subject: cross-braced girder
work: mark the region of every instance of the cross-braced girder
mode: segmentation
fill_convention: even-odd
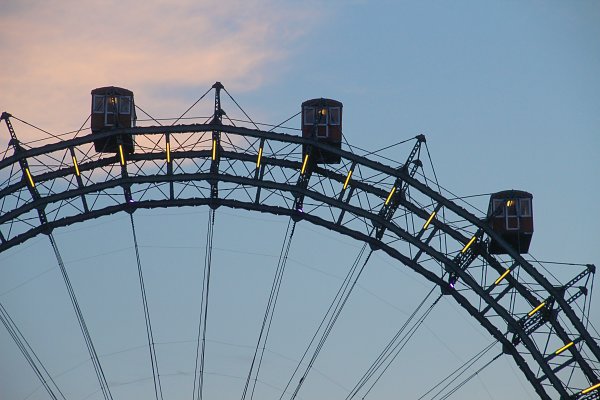
[[[137,127],[93,134],[29,149],[21,149],[0,162],[0,253],[41,233],[49,233],[55,228],[122,211],[132,212],[139,208],[174,207],[208,205],[214,208],[224,206],[283,215],[315,224],[368,243],[374,249],[380,249],[441,287],[444,293],[452,297],[501,343],[505,352],[511,356],[542,398],[560,397],[587,398],[583,390],[599,381],[600,349],[572,305],[586,294],[576,284],[596,271],[588,267],[571,281],[561,287],[554,286],[530,263],[503,241],[484,221],[435,190],[419,172],[417,144],[425,139],[420,136],[402,168],[388,166],[369,158],[302,137],[228,125],[214,120],[207,124]],[[133,154],[101,154],[93,152],[93,141],[112,135],[134,135],[138,151]],[[303,159],[303,145],[340,155],[342,162],[336,165],[318,165]],[[494,239],[507,250],[508,255],[502,258],[488,253],[485,237]]]

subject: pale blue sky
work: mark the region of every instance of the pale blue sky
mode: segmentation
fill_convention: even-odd
[[[534,194],[535,231],[530,252],[538,259],[582,263],[600,263],[600,223],[596,210],[600,164],[600,3],[591,1],[563,2],[472,1],[438,2],[349,1],[345,2],[178,2],[67,2],[59,4],[10,1],[0,20],[0,48],[4,53],[0,77],[0,109],[56,133],[77,129],[89,113],[89,90],[114,83],[135,91],[137,103],[156,117],[179,115],[216,80],[220,80],[255,120],[277,123],[298,112],[302,100],[328,96],[344,102],[344,134],[351,144],[373,150],[424,133],[441,185],[462,196],[516,188]],[[59,230],[56,234],[116,400],[154,396],[127,214],[121,214]],[[247,369],[287,220],[219,208],[215,233],[214,282],[207,359],[206,399],[238,399]],[[141,247],[166,399],[190,399],[193,379],[193,353],[208,209],[137,211]],[[0,299],[72,400],[101,399],[48,239],[40,236],[0,256]],[[342,398],[428,290],[426,281],[382,254],[375,255],[299,398]],[[298,228],[284,282],[280,308],[257,393],[263,399],[275,398],[290,370],[359,249],[359,243],[302,222]],[[446,298],[433,312],[426,326],[372,393],[370,399],[416,398],[448,372],[492,341],[482,328]],[[533,391],[508,357],[503,357],[453,397],[463,399],[535,398]],[[41,400],[48,397],[3,327],[0,331],[0,399]],[[41,137],[34,131],[15,122],[18,136],[28,139]],[[408,149],[402,147],[386,151],[386,156],[402,161]],[[596,293],[592,315],[597,327],[600,298]],[[0,144],[6,148],[8,131],[0,129]],[[488,198],[476,198],[472,203],[484,209]],[[573,275],[562,267],[552,271],[561,277]]]

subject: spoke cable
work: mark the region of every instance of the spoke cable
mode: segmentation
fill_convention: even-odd
[[[328,309],[322,319],[311,339],[302,356],[298,362],[279,399],[281,400],[285,394],[294,377],[301,366],[305,358],[312,346],[317,336],[331,311],[336,304],[336,301],[340,295],[347,284],[350,276],[353,275],[353,271],[358,260],[362,255],[366,248],[366,244],[364,244],[359,253],[359,255],[355,261],[351,269],[345,278],[340,287]]]
[[[409,331],[401,341],[401,342],[395,346],[399,347],[396,352],[376,379],[371,385],[362,398],[363,399],[370,393],[373,388],[379,381],[407,344],[414,335],[419,328],[424,322],[440,299],[441,299],[442,295],[440,295],[435,301],[428,309],[425,313]]]
[[[362,156],[366,157],[370,155],[378,155],[378,153],[383,152],[381,151],[387,150],[393,147],[406,143],[415,139],[416,138],[408,138],[410,139],[403,140],[390,145],[384,147],[373,151],[370,151]]]
[[[211,87],[198,99],[179,117],[171,124],[172,126],[174,125],[181,119],[197,104],[212,90],[212,87]]]
[[[193,399],[202,400],[203,393],[204,377],[205,352],[206,344],[206,333],[210,279],[213,243],[215,215],[215,211],[212,207],[209,212],[209,216],[207,226],[207,233],[205,249],[205,257],[202,295],[200,307],[201,311],[199,320],[196,353],[196,364],[194,374]]]
[[[35,373],[50,396],[54,400],[58,400],[58,398],[54,391],[55,389],[62,399],[66,400],[64,395],[46,368],[10,316],[2,304],[0,302],[0,319]]]
[[[41,128],[30,123],[20,119],[17,117],[13,115],[11,115],[11,118],[19,121],[22,123],[27,125],[48,135],[52,137],[53,138],[57,139],[60,141],[62,141],[62,139],[58,136],[52,133]]]
[[[132,212],[130,215],[130,219],[134,243],[140,287],[144,312],[148,345],[152,370],[155,395],[155,399],[163,399],[162,387],[161,384],[157,358],[155,350],[155,345],[150,317],[149,307],[145,288],[137,237],[134,221]]]
[[[273,280],[270,293],[257,342],[248,374],[246,380],[241,400],[245,399],[247,394],[248,388],[251,380],[259,349],[261,350],[253,382],[250,398],[251,400],[254,394],[268,338],[276,306],[284,272],[286,267],[289,253],[293,237],[295,230],[296,222],[289,218],[285,236],[280,253],[278,263]]]
[[[97,353],[94,346],[88,329],[86,324],[72,285],[68,276],[66,268],[52,232],[51,231],[48,235],[52,246],[64,281],[72,304],[89,353],[94,367],[95,372],[97,377],[105,400],[112,400],[112,395],[109,387]]]
[[[255,127],[257,130],[261,130],[260,129],[258,126],[251,118],[246,112],[231,95],[227,90],[228,89],[222,88],[229,97],[236,105],[248,119]]]
[[[80,127],[75,133],[74,138],[76,138],[79,134],[84,128],[84,127],[91,118],[92,114],[89,114],[85,121],[84,121]],[[73,133],[71,132],[70,132],[68,133]],[[59,136],[61,136],[60,134]]]
[[[288,118],[282,122],[276,125],[270,125],[258,123],[258,125],[271,126],[272,128],[267,132],[271,132],[276,129],[280,127],[284,124],[286,123],[300,114],[301,114],[301,111],[300,111]],[[284,126],[283,128],[288,129],[299,130],[301,130],[296,128],[292,128],[286,127]]]
[[[438,400],[443,400],[447,399],[451,396],[476,376],[500,357],[504,353],[500,352],[502,353],[499,353],[493,358],[476,371],[466,378],[452,389],[445,395]]]
[[[478,361],[499,342],[496,340],[488,345],[473,356],[453,371],[447,376],[430,389],[420,397],[416,400],[422,400],[432,392],[442,385],[447,381],[449,382],[432,397],[433,399],[440,394],[457,379],[463,374],[472,366]]]
[[[364,399],[387,370],[391,364],[397,357],[401,351],[424,321],[432,310],[437,304],[443,295],[441,293],[428,309],[415,322],[409,329],[407,333],[403,336],[404,331],[406,330],[437,287],[437,285],[431,289],[420,303],[381,352],[377,358],[367,370],[346,398],[346,400],[352,400],[358,393],[377,372],[380,369],[387,363],[376,379],[361,399]]]
[[[281,400],[295,376],[302,363],[325,322],[327,321],[320,338],[306,367],[301,377],[298,382],[290,399],[295,399],[326,341],[344,307],[358,280],[365,268],[374,250],[370,250],[361,266],[360,262],[367,248],[367,243],[365,243],[359,253],[323,318],[304,353],[297,365],[280,397]]]
[[[159,124],[160,126],[164,126],[160,123],[160,121],[155,118],[142,109],[139,105],[138,106],[136,103],[135,108],[139,110],[147,116],[152,120]]]

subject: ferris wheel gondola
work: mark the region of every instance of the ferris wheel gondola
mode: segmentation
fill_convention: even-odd
[[[487,216],[492,229],[514,249],[521,254],[528,253],[534,229],[533,226],[533,212],[532,203],[533,195],[527,192],[518,190],[508,190],[491,194],[490,199]],[[507,254],[507,250],[496,240],[491,238],[489,245],[489,250],[491,254]]]
[[[92,133],[96,133],[121,128],[128,128],[135,127],[136,121],[136,116],[134,98],[133,92],[127,89],[113,86],[95,88],[91,92],[92,97],[91,110],[91,129]],[[102,152],[115,153],[124,152],[131,155],[134,152],[135,144],[133,135],[127,134],[122,134],[95,140],[94,145],[96,152]]]

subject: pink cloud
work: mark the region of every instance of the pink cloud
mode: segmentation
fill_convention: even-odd
[[[315,16],[294,5],[281,6],[258,0],[218,2],[181,0],[177,1],[61,1],[13,3],[8,5],[9,12],[0,16],[0,45],[4,54],[0,79],[0,111],[8,111],[20,118],[56,133],[78,128],[89,113],[91,88],[109,85],[123,86],[135,91],[137,99],[152,104],[152,110],[161,110],[161,115],[176,115],[184,111],[189,100],[168,98],[147,98],[158,87],[209,87],[216,79],[224,82],[230,91],[256,90],[267,80],[278,79],[279,66],[290,56],[289,47],[315,24]],[[17,133],[25,141],[41,137],[37,132],[25,128]],[[0,144],[6,146],[7,131],[1,137]]]

